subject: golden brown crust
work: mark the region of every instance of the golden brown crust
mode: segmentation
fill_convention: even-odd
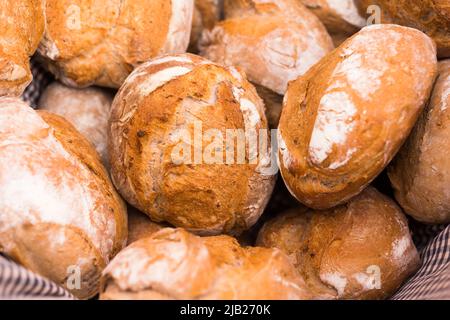
[[[84,87],[94,84],[109,87],[118,88],[135,66],[151,58],[166,53],[180,53],[185,51],[188,45],[191,28],[193,7],[193,0],[157,0],[153,1],[133,0],[126,1],[116,0],[105,0],[99,1],[83,0],[46,1],[46,30],[44,38],[40,46],[39,51],[48,68],[59,80],[71,86]]]
[[[381,172],[394,156],[408,135],[429,97],[437,71],[436,51],[432,40],[418,30],[394,25],[378,25],[365,28],[347,41],[315,66],[304,76],[292,82],[286,95],[279,127],[279,151],[280,167],[283,178],[291,192],[299,201],[312,208],[325,209],[343,203],[360,192]]]
[[[241,164],[236,156],[247,150],[248,145],[238,150],[241,144],[230,145],[236,157],[229,165],[225,163],[225,150],[218,145],[217,157],[212,156],[209,138],[200,146],[194,140],[213,132],[215,137],[226,137],[226,130],[240,129],[244,137],[252,131],[267,130],[263,104],[254,88],[236,69],[223,67],[197,56],[187,54],[162,57],[151,61],[136,69],[121,88],[113,103],[110,124],[110,155],[111,173],[116,187],[130,204],[149,215],[155,222],[166,221],[173,225],[204,234],[239,233],[253,225],[262,213],[271,193],[274,182],[274,173],[265,174],[264,153],[260,153],[260,159],[254,164],[249,163],[247,157]],[[191,151],[195,146],[200,152],[200,158]]]
[[[32,270],[44,275],[70,290],[80,298],[90,298],[98,292],[98,282],[101,271],[111,258],[122,249],[126,242],[127,232],[126,207],[114,189],[106,171],[101,164],[97,154],[89,142],[69,123],[59,116],[42,111],[36,112],[18,99],[0,99],[0,136],[2,141],[9,141],[1,147],[0,178],[1,189],[0,204],[2,211],[0,226],[0,250]],[[81,287],[72,287],[71,276],[77,277],[79,273]]]
[[[0,96],[20,96],[23,92],[25,88],[32,80],[32,76],[29,64],[29,57],[33,55],[36,50],[44,32],[44,24],[43,5],[41,0],[15,0],[13,1],[3,1],[0,6]]]
[[[420,262],[418,253],[412,241],[405,216],[394,202],[370,187],[345,205],[325,211],[292,210],[275,218],[264,226],[259,235],[257,245],[279,248],[289,255],[312,292],[335,299],[384,299],[390,297],[410,275],[418,269]]]
[[[450,222],[450,195],[448,191],[450,180],[450,160],[446,151],[450,137],[450,61],[446,60],[439,63],[439,76],[434,88],[430,102],[420,118],[413,132],[398,155],[389,168],[389,176],[395,191],[396,198],[405,211],[419,221],[427,223],[442,224]]]
[[[259,95],[264,102],[265,106],[265,112],[268,123],[270,129],[277,129],[281,115],[283,99],[283,96],[276,93],[271,90],[259,85],[255,84],[254,85]]]
[[[446,57],[450,57],[450,7],[447,0],[359,0],[357,2],[361,13],[365,14],[368,7],[375,4],[381,8],[381,23],[394,23],[418,29],[424,32],[431,37],[437,44],[438,54],[441,58]]]
[[[227,65],[233,65],[242,69],[253,83],[263,86],[281,95],[285,93],[288,82],[303,74],[313,65],[333,49],[332,41],[325,28],[316,16],[309,11],[297,0],[264,1],[260,0],[251,1],[231,1],[232,8],[225,9],[227,20],[218,23],[213,30],[204,32],[200,44],[200,54],[213,61]]]
[[[103,273],[100,299],[197,299],[201,300],[224,299],[240,300],[245,299],[310,299],[311,295],[305,290],[305,285],[288,259],[282,252],[276,249],[241,247],[236,240],[228,236],[221,236],[200,238],[180,229],[163,229],[152,236],[135,242],[122,251],[108,266]]]
[[[73,124],[80,133],[82,134],[92,143],[99,154],[105,167],[109,168],[107,150],[107,130],[109,117],[113,96],[111,92],[100,88],[93,87],[82,89],[77,89],[68,87],[58,82],[54,82],[48,86],[41,96],[38,105],[40,109],[54,113],[62,116]]]

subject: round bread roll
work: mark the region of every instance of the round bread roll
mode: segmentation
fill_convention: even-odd
[[[103,269],[114,255],[121,250],[126,243],[127,231],[126,207],[114,189],[105,170],[101,164],[98,155],[87,140],[71,125],[61,117],[44,111],[37,112],[18,99],[4,98],[0,100],[0,139],[2,143],[0,150],[0,251],[26,267],[52,280],[69,290],[79,298],[89,298],[97,295],[100,275]]]
[[[135,67],[153,57],[168,53],[184,53],[188,47],[191,29],[194,0],[154,0],[150,1],[136,0],[123,1],[119,0],[82,1],[78,0],[61,0],[59,1],[47,1],[45,10],[46,18],[46,29],[44,37],[39,48],[39,52],[48,69],[61,81],[69,86],[84,87],[95,85],[118,88]]]
[[[200,46],[201,55],[213,61],[228,65],[234,65],[244,70],[250,81],[282,95],[286,92],[288,82],[303,74],[312,66],[333,49],[332,41],[325,28],[316,16],[309,11],[297,0],[281,0],[277,1],[257,0],[231,1],[226,8],[227,21],[219,22],[212,31],[206,30],[203,34]]]
[[[48,86],[41,96],[38,105],[40,109],[54,113],[62,116],[73,124],[77,130],[87,138],[95,147],[101,158],[104,165],[108,168],[107,142],[108,122],[113,96],[110,92],[99,88],[93,87],[82,89],[78,89],[67,87],[59,82],[55,82]]]
[[[407,213],[421,222],[439,224],[450,223],[450,194],[448,190],[450,183],[450,159],[446,151],[450,140],[450,61],[446,60],[439,63],[439,77],[434,88],[431,100],[425,111],[420,118],[411,136],[389,168],[389,177],[395,190],[396,199]]]
[[[206,29],[211,30],[220,19],[222,14],[223,0],[195,0],[195,4],[193,16],[191,36],[190,38],[189,51],[194,53],[198,53],[198,43],[201,37],[202,32]]]
[[[32,80],[32,76],[29,64],[29,58],[36,50],[44,32],[44,25],[43,4],[41,0],[15,0],[13,1],[1,1],[0,7],[0,96],[20,96],[26,87]]]
[[[437,44],[439,57],[450,57],[450,8],[448,0],[356,0],[362,14],[366,15],[367,7],[377,5],[380,9],[382,23],[393,23],[403,25],[421,30],[434,39]]]
[[[119,191],[130,204],[149,215],[156,222],[166,221],[173,225],[206,235],[224,233],[237,234],[251,227],[258,219],[267,203],[274,185],[274,172],[268,170],[270,150],[255,153],[257,146],[252,142],[256,132],[260,144],[258,150],[265,145],[271,148],[263,104],[252,85],[235,69],[220,66],[200,57],[188,54],[158,57],[137,68],[124,83],[113,103],[110,121],[109,144],[111,172],[115,184]]]
[[[314,295],[321,295],[336,299],[382,299],[390,297],[410,275],[417,271],[420,264],[420,258],[412,240],[405,215],[394,202],[370,186],[346,205],[325,211],[314,211],[301,208],[292,210],[275,218],[263,227],[258,236],[257,245],[272,248],[277,248],[287,253]]]
[[[354,0],[301,0],[303,4],[315,14],[316,14],[327,29],[331,36],[335,45],[339,46],[344,40],[358,31],[366,25],[366,21],[360,14]]]
[[[241,247],[234,238],[227,236],[219,236],[202,238],[191,234],[181,229],[163,229],[152,236],[135,242],[119,253],[103,272],[100,299],[106,300],[125,299],[160,299],[237,300],[310,299],[310,295],[305,289],[305,284],[285,255],[276,249]]]
[[[132,207],[129,207],[127,211],[128,211],[128,245],[138,240],[149,237],[160,230],[168,226],[162,224],[158,224],[152,221],[148,216]]]
[[[432,40],[419,30],[393,25],[374,25],[363,29],[316,65],[304,76],[290,83],[289,89],[285,97],[278,135],[280,169],[284,180],[293,195],[302,203],[315,209],[326,209],[345,202],[362,191],[389,163],[407,137],[429,97],[437,72],[436,50]]]

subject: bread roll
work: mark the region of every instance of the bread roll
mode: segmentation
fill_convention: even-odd
[[[77,89],[68,87],[58,82],[54,82],[46,88],[41,97],[38,104],[39,108],[62,116],[73,124],[77,130],[87,138],[95,147],[101,158],[104,165],[108,168],[107,141],[107,132],[110,110],[113,98],[112,92],[107,91],[99,88],[93,87],[82,89]]]
[[[389,176],[395,191],[396,199],[407,213],[422,222],[439,224],[450,223],[450,196],[448,189],[450,182],[450,159],[446,151],[450,140],[450,61],[446,60],[439,63],[439,77],[434,88],[431,100],[418,122],[412,134],[393,163],[389,168]]]
[[[195,0],[195,4],[193,16],[192,28],[189,49],[190,52],[194,53],[198,53],[198,43],[201,37],[202,32],[206,29],[210,31],[221,18],[223,5],[223,0]]]
[[[162,224],[158,224],[154,222],[145,214],[140,212],[134,208],[130,207],[128,210],[128,245],[138,240],[149,237],[160,230],[168,226]]]
[[[227,236],[220,236],[201,238],[191,234],[181,229],[163,229],[149,238],[142,239],[133,243],[116,256],[103,273],[100,299],[188,299],[209,300],[224,299],[228,300],[291,299],[306,299],[311,298],[310,294],[306,291],[304,282],[299,276],[285,254],[276,249],[241,247],[234,238]]]
[[[98,282],[103,269],[109,261],[126,243],[127,232],[126,211],[124,204],[115,191],[99,158],[89,142],[82,137],[70,124],[61,117],[44,111],[36,112],[20,100],[4,97],[0,102],[0,140],[2,144],[0,151],[0,251],[8,255],[19,263],[68,289],[79,298],[91,298],[98,292]]]
[[[159,57],[137,68],[126,81],[113,102],[109,133],[111,174],[116,187],[130,204],[149,215],[156,222],[166,221],[173,225],[203,234],[213,234],[226,233],[237,234],[250,227],[257,221],[268,201],[274,184],[274,172],[267,172],[268,154],[264,151],[256,153],[255,145],[251,142],[256,133],[261,141],[270,145],[263,105],[254,88],[236,69],[223,67],[200,57],[188,54]],[[228,144],[226,136],[233,137],[235,133],[240,137],[240,144],[234,139]]]
[[[281,173],[290,191],[300,201],[311,208],[326,209],[345,202],[363,190],[389,163],[407,137],[429,97],[437,72],[436,50],[432,40],[419,30],[393,25],[374,25],[363,29],[316,65],[304,76],[290,83],[289,89],[284,99],[284,104],[279,126],[279,156]]]
[[[278,248],[288,254],[314,295],[318,294],[335,299],[382,299],[390,297],[408,277],[418,269],[420,262],[419,255],[412,241],[405,216],[394,202],[370,187],[345,205],[325,211],[299,210],[292,210],[273,219],[262,228],[258,237],[257,245],[268,247]]]
[[[355,3],[356,0],[301,0],[303,4],[315,14],[316,14],[327,29],[333,39],[334,45],[339,46],[347,38],[355,33],[366,25],[366,20],[361,16]]]
[[[150,1],[138,0],[99,0],[95,1],[65,0],[46,2],[46,31],[39,51],[48,69],[61,81],[67,85],[78,87],[84,87],[94,85],[118,88],[133,69],[138,65],[154,57],[167,53],[181,53],[186,51],[189,42],[194,4],[193,0],[154,0]]]
[[[0,96],[20,96],[23,92],[25,88],[32,80],[32,76],[29,64],[29,58],[36,50],[44,32],[44,24],[43,5],[41,0],[11,0],[7,1],[1,1],[0,7]]]
[[[418,29],[424,32],[435,40],[437,44],[439,57],[450,57],[450,7],[447,0],[356,0],[361,13],[365,15],[368,7],[376,5],[380,8],[381,17],[381,23],[394,23]]]
[[[277,1],[257,0],[242,0],[229,2],[225,12],[228,20],[218,23],[212,31],[204,31],[200,45],[201,55],[213,61],[228,65],[234,65],[244,70],[250,81],[283,95],[287,88],[287,83],[303,74],[312,66],[333,49],[332,41],[319,19],[302,5],[299,0],[281,0]]]

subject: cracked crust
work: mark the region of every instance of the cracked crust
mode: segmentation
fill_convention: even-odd
[[[264,225],[258,236],[257,245],[272,248],[278,248],[287,254],[305,280],[311,292],[333,299],[385,299],[394,294],[401,284],[419,268],[420,258],[411,238],[406,218],[399,208],[394,202],[371,187],[370,187],[345,205],[325,211],[315,211],[303,208],[294,209],[276,217]],[[380,271],[380,281],[378,287],[376,272]]]
[[[49,70],[61,81],[69,86],[84,87],[94,84],[107,87],[118,88],[133,69],[138,65],[156,56],[167,53],[184,53],[188,45],[191,28],[193,7],[193,0],[159,0],[153,1],[131,0],[126,1],[122,0],[95,1],[81,0],[46,1],[46,31],[39,50],[42,59]]]
[[[0,250],[28,268],[47,277],[68,289],[79,298],[91,298],[98,292],[98,281],[101,272],[112,257],[121,250],[126,243],[127,232],[126,207],[114,189],[105,170],[90,143],[84,138],[64,118],[42,111],[36,112],[18,99],[0,99],[0,124],[1,148],[0,183],[1,187],[0,202],[2,209],[0,216]],[[81,287],[71,287],[70,276],[79,272],[73,268],[79,268]]]
[[[381,22],[398,24],[418,29],[430,36],[436,42],[438,50],[439,58],[450,57],[450,7],[447,0],[358,0],[357,3],[362,14],[364,15],[369,5],[377,5],[382,9]]]
[[[238,144],[234,143],[234,159],[230,165],[225,164],[225,149],[218,147],[218,159],[203,159],[197,155],[212,155],[210,140],[205,137],[204,143],[194,153],[191,148],[199,144],[193,140],[212,129],[215,136],[220,135],[225,139],[227,130],[241,129],[245,137],[253,130],[267,129],[263,104],[255,90],[236,69],[223,67],[197,56],[184,54],[157,58],[136,69],[123,86],[114,100],[111,114],[109,147],[111,172],[116,187],[130,204],[149,215],[156,222],[166,221],[173,225],[204,234],[239,233],[253,225],[262,213],[274,186],[274,174],[264,174],[266,166],[261,160],[256,164],[249,164],[247,157],[242,164],[237,162],[236,156],[245,150],[248,156],[248,143],[243,150],[238,150]]]
[[[388,170],[390,180],[395,190],[395,197],[406,212],[417,220],[425,223],[440,224],[450,223],[450,195],[448,188],[450,181],[450,161],[447,153],[442,151],[447,149],[450,135],[450,61],[446,60],[439,63],[439,76],[434,87],[433,93],[429,104],[419,119],[413,132]]]
[[[181,229],[163,229],[152,236],[135,242],[122,251],[108,266],[103,273],[100,299],[108,300],[121,299],[179,299],[214,300],[219,299],[234,300],[309,299],[313,297],[305,290],[304,281],[299,277],[295,269],[284,254],[276,249],[272,249],[249,247],[241,247],[236,240],[228,236],[219,236],[202,238],[191,234]]]
[[[0,96],[6,96],[17,97],[21,95],[26,87],[32,81],[32,76],[29,64],[29,57],[33,55],[36,50],[44,32],[44,25],[43,4],[41,0],[16,0],[12,1],[3,1],[0,6]]]
[[[279,156],[281,173],[288,188],[297,199],[311,208],[326,209],[343,203],[363,190],[389,163],[408,136],[429,97],[437,72],[436,50],[432,40],[419,30],[393,25],[377,25],[364,28],[312,68],[306,75],[291,82],[285,97],[279,128]]]
[[[227,19],[219,23],[210,31],[206,30],[203,34],[200,44],[200,53],[207,58],[218,63],[240,67],[246,74],[251,82],[267,88],[281,95],[285,93],[288,82],[303,74],[311,67],[334,48],[330,37],[319,19],[296,0],[268,1],[233,1],[226,3],[225,12]]]

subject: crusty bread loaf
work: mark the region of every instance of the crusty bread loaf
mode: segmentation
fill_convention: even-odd
[[[306,210],[303,208],[295,209],[276,217],[262,228],[258,237],[257,245],[278,248],[287,253],[305,280],[313,295],[320,295],[336,299],[382,299],[390,297],[408,277],[418,269],[420,262],[419,255],[412,241],[405,216],[394,202],[374,189],[370,187],[345,205],[325,211]]]
[[[439,77],[435,85],[430,103],[420,118],[411,136],[389,168],[389,176],[395,191],[395,195],[397,200],[406,212],[421,222],[441,224],[450,223],[450,195],[448,191],[450,183],[450,159],[446,151],[450,140],[450,60],[440,61],[439,70]]]
[[[223,0],[195,0],[195,5],[194,9],[191,34],[189,48],[189,52],[198,53],[198,43],[201,37],[202,32],[206,29],[210,31],[221,18],[223,9]]]
[[[333,49],[332,41],[325,28],[316,16],[309,11],[297,0],[281,0],[277,1],[257,0],[241,0],[239,1],[229,1],[225,11],[227,20],[218,23],[212,31],[204,31],[200,45],[201,54],[211,60],[216,62],[241,68],[252,82],[267,88],[279,94],[285,94],[288,82],[303,74],[312,66]]]
[[[109,167],[108,163],[107,146],[107,131],[109,117],[113,96],[111,92],[96,87],[92,87],[83,89],[70,88],[58,82],[54,82],[48,86],[41,96],[38,105],[40,109],[60,115],[73,124],[77,130],[87,138],[92,143],[99,154],[105,167]]]
[[[235,69],[220,66],[200,57],[188,54],[159,57],[137,68],[126,81],[114,100],[110,119],[109,148],[112,179],[119,191],[130,204],[149,215],[156,222],[166,221],[175,226],[185,228],[202,234],[239,233],[253,225],[262,213],[273,188],[275,172],[266,172],[269,153],[261,152],[255,153],[254,145],[247,143],[226,143],[227,130],[240,130],[239,136],[250,141],[255,132],[263,142],[270,144],[263,104],[252,85]],[[240,160],[240,155],[247,155],[244,159]],[[224,155],[232,153],[230,157]]]
[[[450,8],[448,0],[356,0],[361,13],[365,15],[368,7],[376,5],[380,8],[381,16],[381,23],[393,23],[415,28],[424,32],[434,39],[437,45],[439,57],[450,57]]]
[[[431,38],[415,29],[393,25],[374,25],[363,29],[318,63],[306,74],[291,83],[285,97],[278,135],[280,167],[283,178],[291,192],[300,201],[311,208],[324,209],[343,203],[360,192],[387,166],[407,137],[429,97],[437,72],[436,48]]]
[[[363,16],[361,16],[355,3],[356,0],[301,0],[303,4],[315,14],[318,16],[321,21],[326,27],[332,38],[335,45],[338,46],[347,38],[358,31],[363,27],[366,26],[366,21]]]
[[[4,97],[0,102],[0,139],[2,143],[0,150],[0,251],[10,256],[19,263],[67,288],[79,298],[90,298],[98,292],[98,282],[101,272],[109,261],[126,243],[127,232],[126,211],[125,205],[115,191],[97,154],[89,142],[61,117],[44,111],[36,112],[20,100]]]
[[[69,86],[84,87],[94,84],[109,87],[118,88],[133,69],[139,64],[159,55],[167,53],[182,53],[187,49],[191,30],[192,18],[194,4],[192,0],[156,0],[152,1],[134,0],[125,1],[115,0],[81,1],[75,0],[63,0],[59,1],[46,1],[46,31],[39,51],[47,67],[61,81]]]
[[[6,0],[1,2],[0,9],[0,96],[20,96],[32,79],[29,63],[29,58],[36,50],[44,32],[44,24],[43,5],[42,0]]]
[[[229,300],[252,299],[308,299],[312,296],[306,291],[304,282],[299,276],[285,254],[276,249],[241,247],[234,238],[227,236],[219,236],[202,238],[191,234],[181,229],[163,229],[152,236],[135,242],[126,248],[108,265],[103,274],[100,299],[196,299],[200,300],[223,299]]]
[[[128,245],[138,240],[149,237],[160,230],[168,226],[163,224],[159,224],[154,222],[145,214],[139,211],[132,207],[129,207],[127,211],[128,211]]]

